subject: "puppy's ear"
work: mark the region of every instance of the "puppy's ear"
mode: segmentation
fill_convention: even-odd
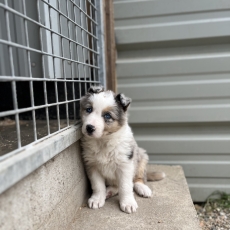
[[[122,109],[123,107],[124,112],[126,111],[130,104],[132,100],[130,100],[132,99],[127,97],[123,94],[119,94],[117,95],[116,95],[115,99],[118,104],[121,105]]]
[[[104,90],[103,86],[92,86],[88,89],[88,93],[92,94],[96,93],[96,94],[104,91]]]

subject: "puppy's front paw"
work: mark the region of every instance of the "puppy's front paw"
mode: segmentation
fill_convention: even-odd
[[[129,214],[135,212],[137,211],[135,210],[139,207],[138,206],[133,196],[132,198],[130,198],[123,200],[120,201],[120,206],[121,210]]]
[[[105,199],[104,199],[100,197],[95,196],[91,196],[91,198],[89,198],[88,203],[89,208],[96,209],[103,207],[105,203]]]

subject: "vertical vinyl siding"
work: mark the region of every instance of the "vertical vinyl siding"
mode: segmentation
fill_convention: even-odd
[[[139,145],[146,149],[150,157],[150,162],[160,164],[179,164],[183,166],[189,185],[193,201],[203,201],[215,190],[230,192],[230,0],[224,0],[148,0],[136,1],[128,0],[124,1],[114,0],[115,16],[115,30],[118,54],[117,69],[118,91],[124,93],[133,99],[131,107],[129,120]]]

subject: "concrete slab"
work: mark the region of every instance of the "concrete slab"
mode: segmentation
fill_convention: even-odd
[[[67,148],[29,175],[20,181],[0,195],[0,230],[61,230],[66,229],[74,218],[77,211],[87,196],[88,188],[88,182],[86,177],[80,152],[79,140]]]
[[[165,179],[161,181],[148,183],[153,192],[153,198],[143,198],[136,196],[136,199],[139,207],[136,213],[132,214],[126,214],[119,209],[118,196],[116,196],[107,200],[104,207],[98,210],[94,210],[90,209],[85,205],[82,206],[77,213],[75,218],[68,228],[73,230],[82,229],[90,230],[91,229],[133,229],[174,230],[196,230],[200,229],[198,220],[195,209],[193,205],[186,180],[182,168],[179,166],[162,166],[150,165],[148,170],[159,171],[164,171],[167,175]]]

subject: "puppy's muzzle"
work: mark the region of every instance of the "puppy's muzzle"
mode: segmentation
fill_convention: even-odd
[[[94,126],[90,125],[87,125],[86,128],[87,133],[90,135],[96,130]]]

